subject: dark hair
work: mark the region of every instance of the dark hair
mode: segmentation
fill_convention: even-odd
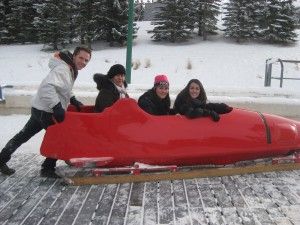
[[[200,88],[200,93],[198,97],[196,98],[199,100],[203,103],[206,103],[207,101],[207,96],[204,88],[201,82],[197,79],[191,79],[185,87],[179,94],[181,96],[187,101],[190,101],[191,99],[191,95],[190,97],[189,90],[190,86],[192,83],[196,83]]]
[[[84,51],[88,53],[90,56],[91,58],[92,53],[91,49],[85,46],[77,46],[74,51],[73,53],[73,57],[74,56],[78,55],[80,51]]]

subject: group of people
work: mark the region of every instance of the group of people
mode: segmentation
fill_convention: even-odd
[[[56,123],[62,122],[65,117],[65,112],[68,104],[74,105],[79,112],[83,104],[77,100],[72,91],[73,86],[78,74],[78,70],[82,69],[87,65],[91,58],[91,50],[85,47],[76,47],[72,55],[69,51],[57,52],[49,62],[49,67],[51,70],[41,83],[36,94],[33,99],[30,118],[21,131],[14,136],[5,146],[0,153],[0,173],[7,175],[12,175],[16,171],[6,165],[12,155],[20,145],[26,142],[38,132]],[[233,108],[223,103],[208,103],[206,93],[201,82],[196,79],[191,79],[183,90],[177,96],[172,109],[169,93],[169,84],[168,77],[163,74],[155,75],[154,86],[138,98],[138,105],[146,112],[153,115],[172,115],[179,114],[184,115],[189,118],[195,118],[207,116],[211,117],[213,121],[220,121],[220,114],[231,112]],[[95,102],[94,112],[101,112],[106,108],[112,105],[119,99],[129,97],[126,91],[127,84],[125,78],[126,71],[123,65],[119,64],[115,64],[109,70],[106,75],[102,74],[95,74],[93,78],[97,85],[99,92]],[[42,164],[40,175],[44,177],[56,178],[60,177],[55,173],[56,159],[46,158]]]

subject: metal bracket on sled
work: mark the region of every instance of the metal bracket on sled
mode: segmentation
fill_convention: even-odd
[[[132,166],[128,167],[124,167],[106,168],[97,168],[92,170],[93,175],[96,176],[100,176],[106,174],[111,174],[129,173],[135,175],[139,175],[143,172],[158,172],[167,171],[174,172],[176,171],[178,167],[175,165],[158,166],[148,165],[140,163],[136,163]]]
[[[2,90],[6,88],[13,88],[13,86],[11,85],[7,85],[1,86],[0,84],[0,103],[5,103],[5,98]]]
[[[282,157],[277,157],[272,159],[272,164],[276,164],[289,163],[300,163],[300,152],[295,152],[295,153],[288,156]]]

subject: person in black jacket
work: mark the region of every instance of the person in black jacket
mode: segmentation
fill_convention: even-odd
[[[96,98],[94,111],[97,112],[102,112],[105,108],[113,105],[118,99],[123,98],[127,98],[129,97],[126,91],[127,84],[125,80],[125,74],[126,72],[124,66],[120,64],[114,64],[109,70],[107,74],[108,75],[98,74],[94,74],[93,78],[97,85],[97,88],[99,91],[97,98]]]
[[[165,115],[174,114],[171,109],[170,106],[171,103],[169,95],[169,82],[167,76],[162,74],[163,75],[157,75],[155,78],[154,83],[154,87],[146,92],[141,96],[139,97],[138,101],[138,105],[145,111],[150,114],[155,115]]]
[[[229,113],[233,108],[223,103],[207,103],[207,98],[206,93],[201,82],[197,79],[191,79],[186,86],[177,96],[174,103],[174,111],[179,114],[187,116],[189,118],[196,118],[205,116],[209,116],[216,122],[220,120],[219,114]]]

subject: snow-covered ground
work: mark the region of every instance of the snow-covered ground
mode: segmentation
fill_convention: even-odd
[[[132,70],[132,81],[129,87],[130,93],[138,93],[152,86],[155,74],[164,73],[169,76],[171,87],[171,92],[175,94],[192,78],[197,78],[202,81],[212,100],[215,93],[222,93],[227,96],[239,96],[243,99],[256,98],[261,95],[269,97],[263,101],[273,102],[284,101],[291,99],[300,100],[300,93],[299,89],[300,81],[284,81],[283,88],[279,88],[279,82],[272,79],[272,87],[264,88],[265,62],[267,58],[300,60],[300,46],[298,42],[294,45],[288,46],[282,46],[259,43],[249,43],[237,44],[228,40],[224,40],[222,36],[216,36],[205,42],[198,38],[184,44],[157,43],[151,41],[150,36],[146,31],[152,28],[149,22],[138,23],[139,29],[138,38],[134,41],[133,52],[133,64],[138,66]],[[49,71],[47,64],[53,53],[40,51],[43,45],[1,45],[0,50],[0,85],[7,84],[22,86],[23,90],[18,90],[19,95],[26,91],[28,86],[36,88]],[[91,76],[97,72],[106,73],[112,64],[121,63],[125,65],[126,53],[126,48],[112,47],[99,43],[93,45],[93,53],[92,60],[85,69],[80,72],[75,88],[80,89],[81,93],[85,90],[97,90]],[[23,127],[30,115],[0,115],[0,150],[14,134]],[[39,147],[43,137],[44,131],[42,131],[18,149],[19,153],[39,153]],[[285,76],[300,78],[299,68],[298,64],[285,65]],[[270,189],[270,196],[277,192],[272,190],[273,184],[278,178],[275,177],[267,181],[263,188]],[[273,66],[274,75],[279,75],[280,69],[279,63]],[[299,181],[297,185],[290,185],[294,193],[299,193]],[[256,196],[249,198],[248,202],[255,202]],[[192,65],[191,69],[186,69],[189,61]],[[295,208],[295,213],[299,208],[299,204]],[[299,218],[293,214],[292,218]]]
[[[224,39],[220,34],[207,41],[202,41],[201,38],[196,38],[188,42],[180,44],[153,42],[147,32],[153,26],[148,22],[138,22],[138,38],[134,40],[133,51],[133,66],[129,91],[135,98],[145,90],[152,87],[154,76],[159,73],[167,74],[170,81],[170,92],[175,96],[187,83],[191,78],[197,78],[203,82],[211,100],[217,99],[215,95],[240,97],[241,101],[257,101],[257,96],[267,97],[263,101],[276,103],[290,99],[297,103],[300,98],[300,81],[284,80],[283,88],[279,88],[279,80],[272,80],[272,87],[264,87],[265,59],[273,58],[300,60],[300,46],[299,42],[289,46],[285,46],[248,42],[240,44]],[[49,71],[48,62],[53,53],[41,51],[43,45],[0,45],[0,85],[9,84],[22,87],[18,90],[17,95],[22,95],[30,87],[33,94],[37,86]],[[91,90],[97,92],[95,85],[92,79],[94,72],[106,73],[111,66],[116,63],[126,64],[126,47],[110,47],[106,44],[100,43],[94,43],[92,59],[85,69],[80,72],[75,84],[75,89],[79,89],[81,93],[89,95]],[[19,124],[24,122],[26,116],[16,116],[15,118],[7,117],[1,117],[1,124],[7,123],[17,125],[12,129],[12,133],[20,128]],[[299,64],[284,64],[285,76],[300,78]],[[277,62],[273,67],[274,76],[280,76],[280,66]],[[1,135],[1,147],[7,140],[6,135]],[[8,133],[8,125],[1,132]],[[187,68],[188,62],[192,63],[191,68]]]
[[[297,87],[300,82],[290,81],[285,80],[283,84],[283,89],[279,89],[279,82],[276,80],[272,80],[272,88],[264,88],[265,64],[266,60],[270,58],[276,58],[294,60],[300,60],[300,46],[298,42],[294,45],[288,46],[272,45],[260,43],[247,42],[240,44],[224,39],[221,35],[213,37],[207,41],[202,41],[201,38],[196,38],[188,42],[180,44],[162,43],[151,41],[150,37],[151,35],[146,32],[152,28],[149,22],[138,22],[139,29],[138,37],[134,42],[132,58],[134,65],[140,64],[137,68],[133,66],[130,89],[141,88],[150,88],[153,83],[153,77],[159,73],[163,73],[168,74],[171,86],[171,90],[178,90],[184,87],[190,78],[197,78],[202,81],[206,89],[211,91],[218,90],[236,91],[243,90],[265,91],[275,93],[300,93]],[[0,65],[1,69],[0,78],[0,84],[29,85],[38,85],[48,71],[48,60],[54,53],[41,51],[43,45],[2,45],[0,48]],[[87,67],[81,71],[75,86],[83,86],[96,87],[91,77],[95,72],[106,73],[109,67],[116,63],[126,64],[126,47],[121,48],[117,47],[112,48],[102,43],[97,43],[92,45],[94,52],[91,60]],[[300,78],[299,68],[299,64],[285,64],[285,76]],[[275,77],[280,75],[280,65],[277,63],[273,68]],[[186,68],[189,61],[191,64],[191,69]]]

